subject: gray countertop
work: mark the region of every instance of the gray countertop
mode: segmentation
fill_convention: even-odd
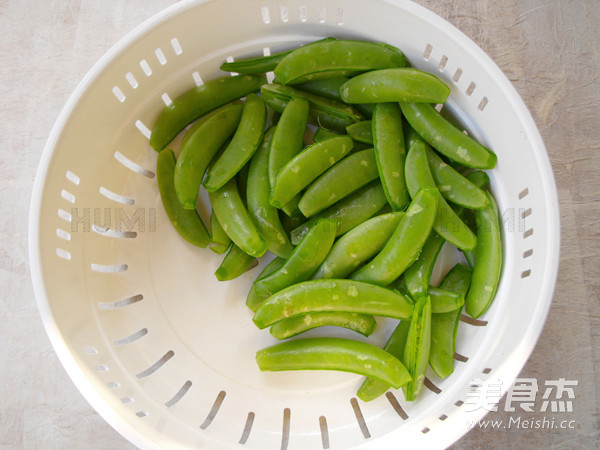
[[[572,412],[558,416],[573,421],[570,429],[473,429],[453,448],[597,448],[599,441],[598,381],[600,338],[600,170],[599,81],[600,7],[599,1],[521,0],[493,1],[489,0],[421,0],[417,1],[456,25],[487,52],[513,83],[531,111],[547,147],[557,183],[561,215],[562,236],[560,269],[553,304],[540,340],[519,377],[545,380],[578,380]],[[31,0],[6,0],[0,3],[0,99],[0,135],[2,150],[0,154],[0,235],[3,243],[0,255],[0,310],[4,319],[0,323],[0,448],[132,448],[83,399],[60,364],[43,329],[33,295],[27,257],[28,206],[35,172],[46,138],[62,106],[88,69],[124,34],[153,14],[176,2],[167,0],[90,1],[72,0],[41,1]],[[486,418],[508,420],[516,414],[500,409]],[[547,414],[539,412],[527,413],[527,418],[543,419]]]

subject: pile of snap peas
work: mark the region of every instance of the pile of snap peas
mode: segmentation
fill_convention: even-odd
[[[463,309],[474,318],[481,316],[493,300],[501,276],[502,248],[497,206],[488,186],[487,170],[495,167],[496,154],[457,128],[433,106],[445,103],[451,90],[437,76],[412,68],[400,50],[383,43],[326,38],[280,54],[223,63],[221,69],[233,74],[207,82],[182,94],[161,112],[151,131],[150,145],[158,151],[157,180],[164,208],[175,229],[190,243],[225,255],[215,275],[221,281],[233,279],[250,269],[267,251],[275,256],[255,280],[246,300],[256,326],[283,340],[317,327],[338,325],[368,337],[378,325],[375,316],[398,322],[383,349],[366,342],[333,337],[301,338],[286,341],[258,351],[256,361],[261,370],[321,369],[354,372],[366,377],[357,394],[365,402],[378,397],[390,388],[403,388],[406,400],[413,401],[421,390],[428,365],[443,379],[452,373],[458,322]],[[447,242],[463,251],[469,264],[457,263],[436,287],[431,285],[432,271],[441,248]],[[207,190],[212,211],[208,228],[198,213],[200,188]],[[178,156],[168,147],[180,133]],[[273,71],[276,80],[268,84],[264,73]]]

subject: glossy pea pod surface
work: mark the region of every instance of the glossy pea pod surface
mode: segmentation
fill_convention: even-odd
[[[329,326],[342,327],[356,332],[364,336],[370,336],[373,332],[377,324],[374,318],[370,315],[346,312],[326,312],[309,313],[281,320],[270,327],[270,334],[280,340],[292,337],[314,328]]]
[[[429,297],[421,297],[416,300],[407,337],[406,344],[402,359],[412,378],[403,388],[406,401],[413,401],[422,389],[429,360],[431,341],[431,303]]]

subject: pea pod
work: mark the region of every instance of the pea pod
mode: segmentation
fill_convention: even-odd
[[[289,161],[279,172],[272,188],[270,201],[273,206],[280,207],[288,203],[296,195],[307,186],[315,179],[344,156],[352,149],[353,143],[349,137],[345,136],[339,136],[312,145],[307,147]]]
[[[424,188],[418,192],[409,206],[392,236],[381,251],[372,261],[354,273],[351,278],[355,280],[373,283],[384,286],[389,284],[401,275],[417,258],[430,233],[436,215],[438,196],[436,189]]]
[[[294,86],[300,90],[341,102],[343,102],[340,93],[340,87],[350,78],[344,77],[331,78],[319,79],[296,85]],[[354,106],[365,118],[371,118],[373,111],[373,104],[355,104]]]
[[[275,128],[271,127],[265,132],[262,144],[254,155],[250,163],[247,186],[247,202],[249,214],[261,235],[267,243],[270,251],[276,255],[285,258],[289,257],[292,252],[293,248],[286,233],[283,228],[277,210],[269,203],[270,193],[270,185],[268,173],[268,159],[271,142]]]
[[[320,212],[365,185],[379,177],[374,150],[370,149],[365,149],[347,156],[335,164],[312,183],[303,194],[298,204],[299,209],[305,217],[310,217]]]
[[[249,94],[246,99],[239,124],[231,141],[224,151],[209,169],[203,184],[207,191],[215,191],[221,187],[232,178],[245,166],[259,146],[261,142],[265,127],[267,115],[265,104],[259,96],[255,94]]]
[[[495,295],[500,278],[502,266],[502,250],[501,235],[495,202],[491,194],[487,193],[489,205],[481,210],[475,210],[475,219],[477,231],[478,243],[475,249],[475,264],[473,268],[471,285],[465,300],[465,309],[468,314],[475,318],[479,317],[487,310]]]
[[[360,224],[339,238],[333,246],[325,259],[311,278],[315,279],[326,278],[344,278],[366,261],[378,253],[391,237],[404,213],[400,212],[395,212],[377,216]]]
[[[340,93],[343,101],[347,103],[372,103],[395,102],[410,102],[445,103],[450,93],[450,88],[434,75],[412,68],[389,68],[391,69],[374,70],[354,77],[341,86]]]
[[[406,369],[399,360],[387,352],[371,344],[348,339],[336,338],[311,338],[288,341],[258,351],[256,357],[257,363],[261,371],[304,370],[332,370],[349,372],[376,378],[394,387],[398,388],[404,385],[410,377]]]
[[[267,299],[256,312],[253,318],[254,322],[261,330],[279,321],[289,317],[310,313],[324,311],[337,311],[350,312],[403,319],[411,316],[413,309],[411,300],[397,292],[373,284],[344,279],[324,279],[306,281],[293,285],[278,292]]]
[[[165,107],[152,127],[150,139],[150,146],[159,151],[175,138],[179,132],[196,119],[218,107],[234,100],[245,96],[253,92],[257,92],[266,81],[266,77],[253,75],[240,75],[238,76],[229,76],[209,81],[200,86],[192,88],[173,100],[171,104]]]
[[[251,256],[244,252],[236,245],[232,244],[223,261],[215,273],[216,277],[219,281],[224,281],[231,280],[241,275],[252,267],[257,264],[257,259],[253,256]]]
[[[308,231],[311,225],[320,217],[333,219],[337,222],[336,237],[341,235],[373,216],[385,206],[387,202],[384,192],[379,181],[375,180],[354,193],[314,216],[308,221],[292,230],[290,239],[293,245],[297,244]]]
[[[313,136],[313,141],[316,143],[330,138],[339,136],[341,134],[328,130],[329,129],[318,127]]]
[[[308,120],[311,124],[324,127],[338,132],[345,133],[346,127],[355,122],[363,120],[363,116],[358,110],[351,106],[343,103],[296,89],[292,87],[275,84],[266,84],[261,87],[261,92],[264,102],[275,111],[281,113],[287,104],[292,98],[299,97],[307,100],[310,104]]]
[[[487,198],[483,190],[478,187],[442,160],[435,151],[426,146],[426,154],[431,172],[440,192],[445,199],[453,203],[467,208],[478,209],[484,208],[488,203]]]
[[[383,349],[402,361],[404,350],[405,349],[411,320],[401,320],[394,330]],[[367,377],[357,392],[357,396],[362,400],[366,402],[373,400],[386,392],[390,387],[390,385],[378,379],[371,377]]]
[[[432,314],[431,323],[431,343],[429,363],[436,374],[442,378],[449,376],[453,372],[454,364],[454,357],[459,319],[462,311],[462,307],[453,311],[439,314]],[[447,274],[440,285],[440,288],[451,291],[463,296],[467,295],[471,279],[471,268],[461,264],[456,264]]]
[[[436,287],[430,286],[428,292],[431,302],[431,313],[445,313],[457,310],[463,306],[464,302],[464,295]]]
[[[372,123],[369,119],[364,121],[359,122],[349,125],[346,129],[348,135],[355,141],[371,145],[373,145],[373,140]]]
[[[223,109],[227,109],[229,107],[233,104],[237,104],[242,105],[241,100],[235,100],[234,102],[228,103],[213,110],[203,115],[195,121],[192,124],[184,133],[179,144],[179,148],[182,149],[186,144],[189,139],[193,136],[197,129],[201,127],[206,121],[216,114],[220,113]]]
[[[282,84],[297,84],[316,79],[355,75],[362,72],[391,67],[403,67],[407,63],[404,55],[396,48],[386,45],[362,41],[342,40],[333,40],[299,48],[293,51],[282,60],[273,71]]]
[[[210,249],[214,252],[218,254],[222,254],[226,252],[230,246],[231,240],[227,234],[223,229],[213,211],[210,218],[211,229],[210,244]]]
[[[209,192],[209,197],[213,210],[225,232],[229,235],[232,241],[243,251],[251,256],[260,257],[267,251],[267,244],[256,228],[239,194],[236,179],[233,178],[221,188],[213,192]]]
[[[326,256],[333,243],[335,236],[335,222],[328,219],[322,219],[317,221],[298,245],[281,268],[269,275],[258,280],[254,283],[254,287],[257,294],[263,296],[271,295],[293,284],[306,280],[315,270],[321,263]]]
[[[370,336],[376,328],[376,322],[373,316],[362,314],[343,312],[319,312],[317,313],[311,313],[282,320],[271,326],[270,331],[271,335],[280,340],[292,337],[314,328],[328,326],[333,326],[347,328],[365,336]]]
[[[422,388],[429,360],[431,341],[431,303],[429,297],[420,297],[415,304],[410,326],[407,337],[406,346],[403,355],[403,361],[411,376],[412,380],[403,387],[406,401],[413,401],[417,396]]]
[[[170,148],[158,154],[157,167],[157,182],[159,189],[162,202],[168,217],[176,230],[185,240],[194,245],[201,247],[206,247],[210,241],[210,236],[196,209],[184,209],[177,198],[174,186],[174,173],[176,161],[174,153]]]
[[[493,152],[462,132],[451,124],[442,116],[438,113],[432,105],[424,103],[408,103],[402,102],[400,105],[403,115],[410,124],[423,139],[442,154],[454,161],[468,167],[483,169],[491,169],[496,165],[497,157]]]
[[[204,122],[187,141],[185,146],[181,148],[175,169],[174,177],[175,189],[180,202],[186,210],[195,208],[196,200],[201,183],[208,165],[224,143],[235,130],[241,117],[243,106],[238,104],[232,104]]]
[[[295,156],[302,150],[305,131],[308,117],[309,105],[305,99],[299,98],[292,98],[286,106],[276,127],[273,136],[268,161],[268,169],[270,186],[273,187],[278,174],[283,167]]]
[[[246,302],[246,306],[253,312],[255,312],[265,300],[269,296],[264,296],[257,294],[253,284],[247,296]],[[279,269],[285,262],[285,258],[276,257],[263,269],[257,278],[258,280],[269,275]]]
[[[434,228],[437,233],[445,239],[461,249],[473,249],[477,241],[476,237],[446,202],[441,195],[438,202],[438,209],[436,218],[434,224]],[[409,193],[414,196],[420,188],[426,187],[438,190],[430,170],[426,155],[425,144],[418,139],[409,150],[405,164],[405,169],[406,181]]]
[[[375,107],[372,123],[372,130],[376,160],[380,178],[389,203],[394,210],[403,210],[410,201],[404,174],[406,154],[402,129],[402,116],[397,103],[378,103]]]

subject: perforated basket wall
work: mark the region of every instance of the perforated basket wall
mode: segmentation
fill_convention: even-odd
[[[505,391],[527,359],[542,328],[551,300],[558,262],[559,230],[556,193],[550,165],[540,136],[524,104],[503,74],[475,44],[446,22],[418,5],[404,1],[217,0],[179,3],[135,29],[96,64],[71,97],[57,121],[42,157],[32,199],[30,230],[30,257],[36,296],[46,329],[66,370],[85,397],[113,427],[138,447],[249,448],[253,449],[390,448],[414,445],[447,446],[467,431],[466,424],[481,417],[486,410],[469,408],[467,393],[474,378],[486,383],[500,380]],[[350,374],[322,372],[261,373],[254,362],[255,351],[275,341],[266,331],[257,331],[244,304],[245,296],[260,267],[234,281],[220,284],[213,275],[221,260],[216,254],[186,244],[171,227],[161,206],[154,171],[157,153],[148,146],[149,129],[165,103],[200,82],[224,75],[217,70],[224,59],[285,50],[325,36],[382,41],[400,47],[415,67],[434,72],[452,87],[448,107],[471,134],[484,142],[498,154],[498,167],[488,173],[504,219],[505,260],[501,284],[493,307],[478,321],[461,321],[454,374],[442,381],[429,371],[427,387],[417,401],[408,404],[399,390],[366,404],[354,398],[362,377]],[[382,344],[390,330],[383,323],[369,341]],[[447,251],[437,271],[443,271],[456,255]],[[346,335],[335,330],[314,333]]]

